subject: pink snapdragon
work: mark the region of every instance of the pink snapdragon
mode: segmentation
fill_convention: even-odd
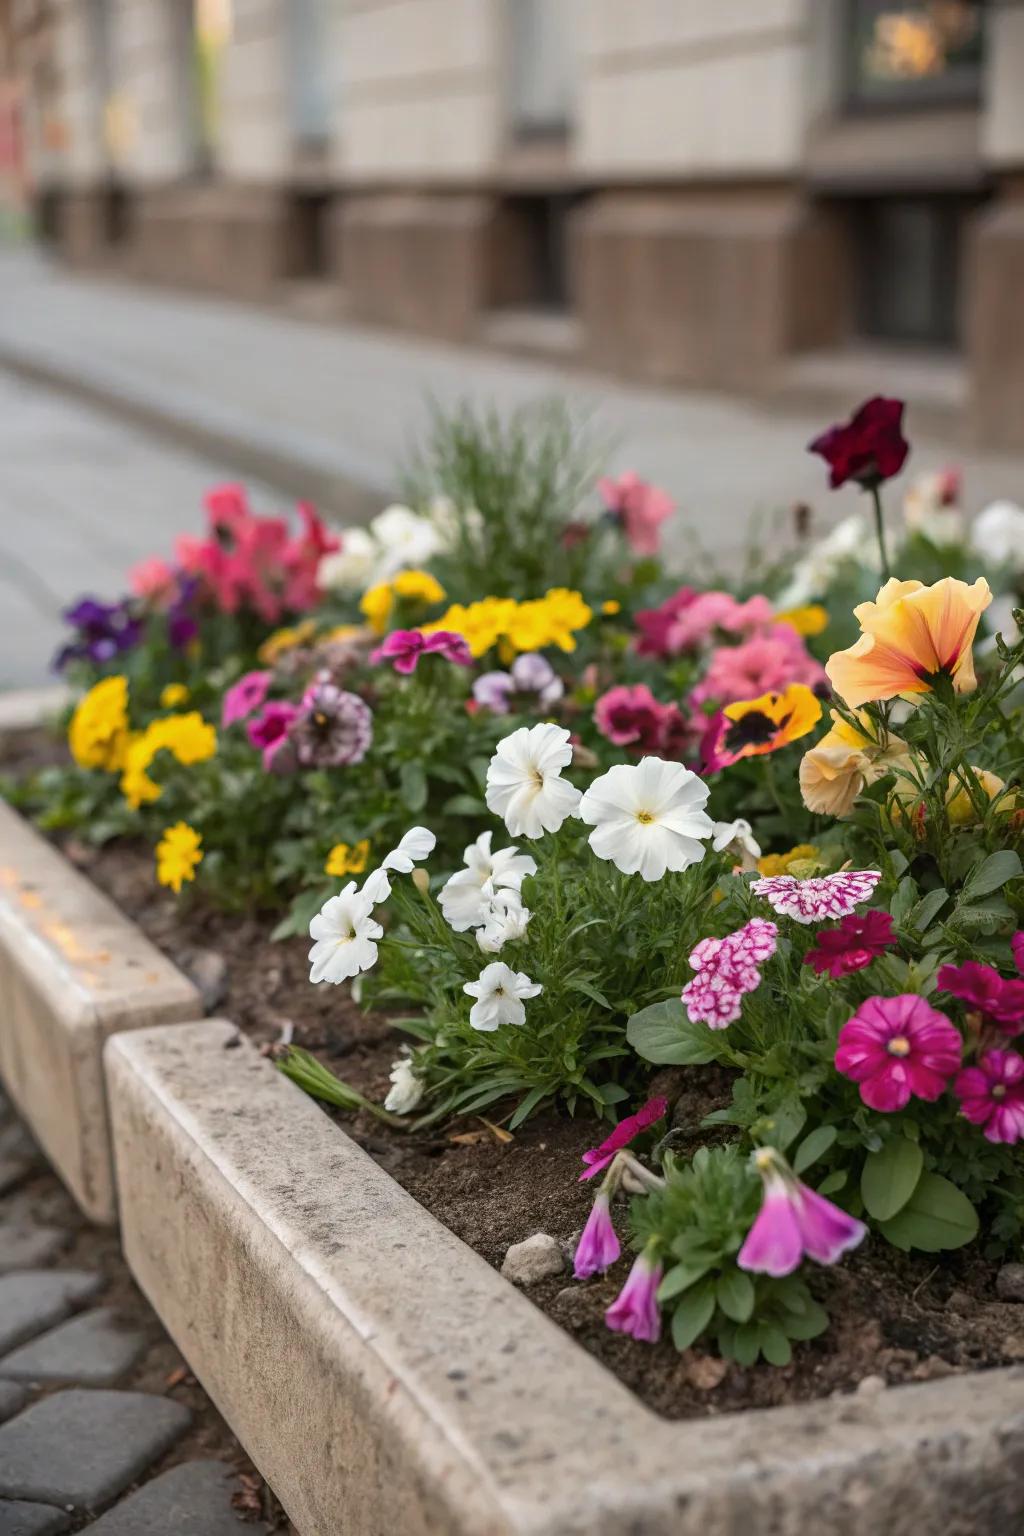
[[[582,1159],[587,1168],[580,1176],[580,1181],[589,1180],[608,1167],[617,1152],[627,1146],[642,1132],[665,1116],[668,1106],[667,1098],[656,1096],[647,1101],[636,1113],[623,1119],[600,1145],[583,1153]]]
[[[721,706],[758,697],[763,694],[782,692],[793,683],[801,683],[813,689],[828,685],[824,669],[808,651],[802,638],[788,625],[774,624],[738,645],[719,647],[713,652],[705,675],[689,696],[689,702],[696,709],[713,700]]]
[[[937,985],[998,1025],[1005,1034],[1015,1035],[1024,1030],[1024,980],[1003,978],[993,967],[979,962],[968,961],[958,966],[947,964],[938,969]]]
[[[268,671],[252,671],[242,676],[225,694],[222,706],[222,727],[227,727],[249,716],[264,703],[272,680],[272,673]]]
[[[932,1103],[939,1098],[961,1062],[962,1040],[959,1031],[924,999],[914,993],[894,996],[877,996],[867,999],[840,1031],[834,1065],[840,1073],[859,1084],[861,1101],[879,1112],[890,1113],[903,1109],[913,1096]]]
[[[752,893],[764,899],[779,914],[805,925],[844,918],[852,913],[858,905],[869,899],[881,878],[881,872],[874,870],[858,871],[844,870],[829,875],[801,880],[787,874],[763,878],[753,882],[750,887]]]
[[[794,1272],[806,1256],[823,1265],[834,1265],[844,1254],[859,1245],[868,1232],[865,1225],[811,1189],[798,1178],[780,1153],[773,1148],[764,1147],[755,1154],[755,1162],[763,1181],[764,1193],[763,1203],[737,1257],[737,1265],[744,1270],[780,1278]]]
[[[660,1311],[657,1300],[657,1291],[663,1275],[663,1266],[653,1255],[645,1249],[635,1261],[620,1294],[605,1313],[605,1322],[609,1329],[627,1334],[639,1341],[656,1342],[660,1338],[661,1322]]]
[[[667,493],[639,477],[635,472],[627,471],[616,479],[606,477],[599,480],[597,488],[608,510],[619,523],[633,552],[639,556],[650,557],[657,555],[660,544],[660,527],[675,511],[673,500]]]
[[[135,595],[156,606],[165,606],[172,600],[177,588],[177,579],[175,570],[167,561],[153,556],[140,562],[130,570],[129,579],[131,589]]]
[[[691,1022],[703,1022],[713,1029],[723,1029],[740,1018],[743,996],[757,989],[762,979],[760,966],[776,953],[778,926],[769,920],[753,918],[742,928],[723,938],[707,938],[701,941],[690,954],[689,963],[697,974],[682,990],[682,999]]]
[[[1014,1144],[1024,1138],[1024,1058],[1016,1050],[996,1050],[986,1051],[978,1063],[961,1071],[955,1080],[954,1089],[965,1117],[974,1124],[983,1127],[985,1138],[994,1143]]]
[[[581,1235],[574,1257],[574,1275],[576,1279],[586,1279],[596,1273],[603,1272],[616,1262],[621,1252],[621,1246],[611,1219],[609,1193],[603,1189],[598,1191],[589,1217]]]
[[[428,635],[418,630],[397,630],[390,633],[381,645],[370,653],[370,662],[392,661],[395,672],[405,675],[413,673],[421,657],[435,654],[456,665],[472,666],[472,654],[465,639],[455,632],[437,631]]]

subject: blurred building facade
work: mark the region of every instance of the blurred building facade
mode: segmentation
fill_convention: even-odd
[[[42,227],[69,260],[159,280],[262,298],[315,287],[343,314],[424,334],[542,351],[650,381],[770,392],[806,357],[827,359],[857,343],[903,349],[962,381],[964,405],[987,442],[1024,443],[1024,4],[1017,0],[405,0],[7,0],[24,95],[21,129]]]

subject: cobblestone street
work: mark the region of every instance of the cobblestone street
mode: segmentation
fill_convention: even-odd
[[[116,1234],[89,1228],[0,1095],[0,1536],[55,1536],[87,1529],[97,1536],[223,1536],[292,1531],[270,1495],[133,1284],[120,1255]]]

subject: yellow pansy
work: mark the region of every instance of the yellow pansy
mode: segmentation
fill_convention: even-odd
[[[170,709],[175,709],[188,702],[190,695],[188,687],[181,683],[170,683],[163,688],[159,700],[161,708]]]
[[[792,865],[817,860],[820,850],[813,844],[799,844],[783,854],[767,854],[757,860],[757,870],[763,877],[768,878],[789,873]]]
[[[343,842],[334,845],[328,855],[324,868],[326,874],[333,877],[342,877],[348,874],[360,874],[365,870],[371,846],[369,839],[363,839],[351,847]]]
[[[216,753],[216,731],[196,710],[185,714],[167,716],[154,721],[131,741],[126,753],[120,788],[132,809],[160,798],[161,787],[149,777],[147,770],[160,750],[169,750],[180,764],[188,766],[207,760]]]
[[[360,608],[372,630],[378,635],[385,632],[394,601],[392,589],[389,583],[380,583],[366,590],[360,601]]]
[[[399,573],[392,582],[392,590],[395,596],[402,599],[419,601],[425,604],[438,604],[445,600],[446,594],[443,587],[431,573],[422,570],[410,569]]]
[[[196,868],[203,858],[200,835],[187,823],[179,822],[166,829],[156,848],[157,876],[159,883],[180,894],[183,882],[194,880]]]
[[[128,683],[124,675],[115,675],[95,684],[76,706],[69,728],[68,743],[72,757],[80,767],[117,773],[122,768],[131,737],[128,719]]]
[[[828,627],[828,612],[821,604],[809,604],[784,611],[775,615],[775,622],[789,626],[799,635],[806,638],[820,635]]]

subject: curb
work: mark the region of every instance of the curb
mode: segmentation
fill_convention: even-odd
[[[40,687],[6,691],[0,694],[0,735],[12,732],[27,730],[45,723],[50,717],[58,715],[74,698],[74,692],[65,685],[60,683]]]
[[[7,805],[0,804],[0,1039],[0,1080],[87,1217],[100,1224],[115,1224],[117,1212],[101,1054],[104,1041],[112,1032],[202,1017],[200,993],[120,911]]]
[[[680,1423],[660,1420],[454,1235],[441,1226],[226,1022],[117,1034],[106,1045],[106,1060],[125,1252],[134,1275],[212,1398],[305,1536],[624,1536],[802,1536],[939,1535],[956,1529],[989,1536],[1017,1528],[1024,1511],[1024,1368],[1001,1369],[852,1397]]]

